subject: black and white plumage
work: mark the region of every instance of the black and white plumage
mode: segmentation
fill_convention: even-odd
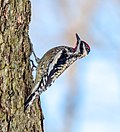
[[[38,64],[36,73],[36,77],[33,90],[29,97],[27,99],[24,104],[25,109],[26,111],[27,107],[31,105],[36,97],[41,95],[42,92],[46,90],[47,90],[47,88],[51,86],[54,81],[72,64],[78,59],[82,58],[86,56],[87,56],[90,51],[90,49],[89,45],[85,42],[80,40],[79,36],[76,34],[77,41],[76,44],[75,48],[64,46],[59,46],[51,49],[46,53],[44,55],[40,60]]]

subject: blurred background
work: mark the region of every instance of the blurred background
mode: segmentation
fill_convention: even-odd
[[[83,59],[79,60],[63,73],[48,90],[41,95],[41,100],[43,111],[45,117],[44,124],[45,128],[45,132],[120,132],[120,65],[120,9],[120,0],[53,0],[43,0],[45,1],[37,0],[31,0],[32,6],[32,16],[29,33],[35,51],[38,57],[42,57],[45,52],[52,48],[56,46],[65,45],[74,47],[76,42],[75,33],[79,34],[82,40],[84,40],[91,46],[91,51],[89,55]]]

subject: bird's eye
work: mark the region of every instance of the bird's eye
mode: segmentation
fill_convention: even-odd
[[[88,47],[86,47],[87,54],[88,53],[90,52],[90,48]]]
[[[86,47],[87,51],[90,51],[90,48],[88,44],[86,42]]]

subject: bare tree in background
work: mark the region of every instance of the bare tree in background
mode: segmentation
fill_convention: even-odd
[[[64,20],[66,20],[66,24],[67,22],[69,26],[66,27],[66,31],[63,33],[63,37],[69,39],[69,43],[73,45],[70,46],[73,46],[74,38],[72,37],[73,35],[73,33],[80,32],[85,38],[87,35],[87,39],[89,39],[90,41],[89,35],[88,35],[90,23],[89,22],[99,0],[98,1],[92,0],[89,1],[87,0],[82,1],[82,2],[78,0],[75,1],[76,5],[76,10],[79,11],[75,13],[74,11],[72,12],[70,6],[69,1],[65,0],[59,0],[59,5],[61,5],[61,7],[59,12],[61,12]],[[68,80],[69,92],[66,98],[67,102],[64,120],[65,123],[62,124],[64,124],[63,129],[64,132],[70,132],[72,130],[72,126],[74,122],[74,119],[76,106],[75,106],[76,104],[74,100],[76,98],[78,91],[77,87],[78,89],[76,78],[75,79],[77,71],[76,64],[74,64],[74,67],[73,65],[71,69],[70,67],[70,72],[68,74]],[[72,14],[76,15],[76,17],[70,14]]]
[[[28,109],[24,114],[24,110],[23,106],[25,98],[29,95],[29,94],[32,87],[33,83],[32,71],[30,65],[30,59],[31,49],[29,37],[28,35],[29,25],[31,14],[31,4],[29,0],[17,0],[19,1],[14,0],[10,1],[11,0],[0,0],[0,132],[26,132],[24,131],[31,132],[43,132],[43,122],[41,116],[41,112],[38,107],[37,103],[32,105],[34,106],[33,107]]]

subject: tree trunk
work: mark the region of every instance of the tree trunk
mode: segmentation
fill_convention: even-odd
[[[31,69],[30,62],[31,48],[29,36],[28,34],[30,18],[31,18],[31,4],[29,0],[0,0],[0,132],[43,132],[43,126],[42,113],[40,109],[39,108],[37,103],[34,103],[32,107],[27,109],[25,113],[24,110],[24,101],[25,99],[29,94],[32,88],[33,84],[32,70]]]

